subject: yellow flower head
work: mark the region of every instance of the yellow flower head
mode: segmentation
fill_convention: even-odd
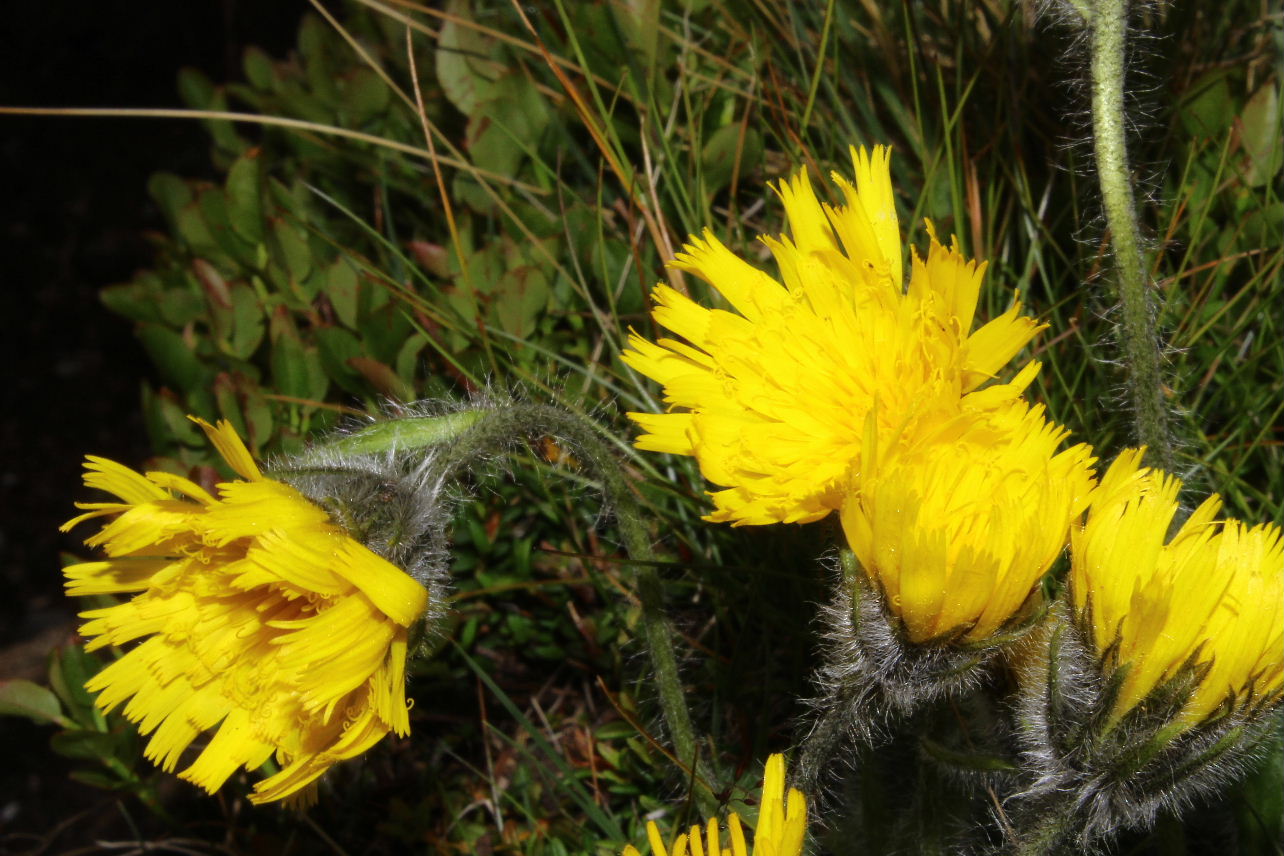
[[[1144,450],[1127,450],[1113,463],[1095,491],[1086,523],[1072,533],[1071,591],[1076,614],[1087,628],[1107,671],[1126,667],[1112,716],[1116,720],[1186,666],[1205,671],[1181,714],[1187,725],[1195,725],[1221,709],[1248,710],[1280,701],[1284,685],[1284,553],[1279,526],[1266,524],[1250,528],[1236,520],[1214,521],[1222,501],[1214,494],[1195,510],[1170,540],[1167,533],[1179,506],[1180,479],[1140,465]]]
[[[940,244],[933,233],[927,259],[913,258],[908,291],[903,287],[900,237],[890,178],[888,148],[876,147],[872,153],[853,149],[854,184],[834,174],[847,205],[835,207],[818,202],[804,170],[778,187],[793,237],[763,238],[781,271],[784,285],[736,256],[708,231],[688,243],[672,264],[711,283],[736,311],[706,308],[662,283],[654,290],[654,320],[683,339],[652,342],[633,332],[623,362],[664,385],[664,401],[677,412],[628,414],[645,430],[636,443],[642,449],[695,456],[706,479],[725,488],[712,494],[715,510],[707,519],[742,524],[816,521],[839,507],[853,469],[858,471],[866,414],[876,412],[878,426],[890,431],[934,407],[957,407],[960,398],[994,376],[1041,328],[1018,305],[969,335],[985,267]],[[977,403],[1016,398],[1033,376],[1033,367],[1008,386],[988,389]]]
[[[230,424],[197,421],[240,479],[217,485],[217,497],[187,479],[159,471],[142,475],[107,459],[88,457],[85,485],[114,494],[121,501],[80,504],[87,512],[64,524],[63,531],[89,518],[112,518],[85,544],[102,548],[108,559],[66,567],[68,594],[81,596],[135,593],[131,601],[82,613],[88,650],[143,640],[86,683],[105,712],[124,704],[124,715],[151,737],[144,754],[169,772],[200,732],[214,731],[206,747],[179,775],[212,793],[240,766],[253,771],[274,755],[282,770],[255,786],[252,802],[308,798],[310,785],[336,762],[359,755],[391,731],[403,736],[410,730],[404,691],[408,628],[428,606],[428,590],[333,524],[325,511],[289,485],[264,477]]]
[[[862,489],[843,506],[841,518],[847,539],[870,581],[883,592],[889,609],[900,619],[911,642],[978,642],[989,638],[1015,616],[1064,547],[1072,520],[1082,512],[1092,486],[1091,449],[1081,444],[1057,454],[1056,448],[1069,432],[1045,420],[1042,409],[1017,402],[997,410],[967,412],[936,425],[923,437],[902,437],[880,452],[873,431],[868,431]]]
[[[805,796],[792,788],[785,794],[785,766],[781,754],[772,754],[767,761],[761,795],[759,815],[751,850],[747,845],[746,837],[737,814],[733,812],[728,815],[729,848],[722,845],[723,839],[716,818],[709,819],[702,835],[701,827],[693,826],[688,833],[680,834],[671,848],[667,848],[655,823],[649,821],[647,830],[652,856],[751,856],[801,856],[807,825]],[[623,852],[623,856],[640,856],[638,849],[629,844]]]

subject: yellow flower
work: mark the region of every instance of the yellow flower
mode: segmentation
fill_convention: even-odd
[[[794,237],[763,238],[780,268],[784,285],[737,257],[709,232],[690,241],[672,264],[707,280],[735,310],[707,309],[662,283],[654,291],[656,322],[686,340],[662,339],[654,343],[633,332],[623,362],[664,386],[664,402],[678,412],[629,414],[643,429],[638,448],[696,457],[706,479],[727,489],[714,492],[711,520],[745,524],[814,521],[838,508],[860,459],[866,414],[876,412],[878,425],[889,432],[934,407],[957,408],[960,398],[994,376],[1041,328],[1015,304],[1004,315],[969,334],[985,267],[938,243],[933,233],[926,262],[914,255],[908,290],[903,287],[900,237],[890,178],[888,148],[876,147],[872,153],[853,149],[855,185],[834,174],[847,205],[834,207],[818,202],[804,170],[778,187]],[[1016,398],[1034,376],[1032,365],[1010,384],[980,393],[975,405]]]
[[[702,839],[700,826],[693,826],[688,833],[680,834],[671,848],[667,848],[655,823],[649,821],[647,830],[652,856],[750,856],[798,856],[802,853],[807,823],[805,798],[801,792],[792,788],[785,794],[785,766],[781,754],[773,754],[768,759],[765,770],[757,826],[753,838],[753,849],[749,850],[743,829],[736,813],[730,813],[727,820],[730,848],[722,846],[722,837],[716,818],[708,819]],[[623,852],[623,856],[640,856],[638,849],[629,844]]]
[[[214,731],[202,752],[179,775],[212,793],[238,768],[257,769],[274,755],[281,770],[255,786],[252,802],[309,798],[311,784],[336,762],[361,754],[390,731],[406,735],[410,726],[404,692],[407,629],[427,607],[428,590],[331,523],[326,512],[287,484],[264,477],[231,426],[196,420],[240,479],[217,485],[217,497],[189,480],[164,472],[137,473],[111,460],[88,457],[85,485],[114,494],[121,501],[79,504],[86,512],[64,525],[64,531],[89,518],[112,517],[86,544],[102,548],[108,559],[67,567],[67,593],[80,596],[137,593],[127,602],[82,613],[88,650],[143,640],[86,683],[105,712],[124,704],[124,715],[151,737],[144,754],[169,772],[201,732]]]
[[[1180,716],[1187,725],[1197,724],[1220,710],[1249,710],[1279,702],[1284,684],[1284,550],[1278,525],[1265,524],[1250,528],[1236,520],[1214,521],[1222,502],[1216,494],[1206,499],[1169,540],[1167,535],[1179,505],[1180,479],[1140,465],[1144,450],[1127,450],[1112,464],[1094,494],[1086,523],[1073,531],[1071,589],[1074,607],[1109,672],[1127,666],[1112,713],[1114,721],[1141,702],[1151,691],[1189,665],[1204,672]]]
[[[1019,612],[1066,543],[1071,523],[1083,510],[1092,486],[1091,449],[1081,444],[1056,454],[1056,448],[1069,432],[1045,420],[1042,409],[1018,402],[997,410],[965,413],[934,426],[924,437],[899,437],[881,453],[870,430],[861,489],[843,506],[841,517],[847,540],[871,582],[884,593],[889,609],[900,619],[911,642],[978,642],[989,638]]]

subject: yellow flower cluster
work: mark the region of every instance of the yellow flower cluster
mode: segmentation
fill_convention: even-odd
[[[1270,523],[1250,528],[1235,520],[1215,521],[1222,502],[1215,494],[1198,507],[1169,540],[1168,533],[1179,508],[1180,479],[1141,466],[1142,450],[1129,450],[1119,456],[1103,477],[1084,525],[1072,531],[1071,591],[1074,607],[1110,671],[1126,667],[1112,713],[1116,720],[1143,700],[1153,690],[1188,667],[1203,673],[1182,712],[1183,723],[1191,726],[1221,711],[1248,710],[1277,702],[1284,691],[1284,544],[1279,527]]]
[[[846,205],[820,204],[804,172],[778,187],[793,237],[766,238],[784,283],[740,259],[709,233],[691,241],[673,263],[712,284],[732,309],[706,308],[664,284],[656,286],[654,319],[683,340],[632,335],[623,362],[662,384],[669,412],[629,414],[644,429],[636,444],[643,449],[693,456],[714,490],[711,520],[741,525],[815,521],[837,510],[852,551],[912,643],[981,643],[1018,619],[1073,531],[1072,599],[1108,671],[1127,666],[1113,712],[1116,719],[1185,668],[1201,678],[1182,716],[1189,725],[1228,707],[1246,709],[1279,701],[1284,653],[1284,568],[1279,527],[1213,521],[1221,500],[1210,498],[1169,542],[1165,535],[1177,509],[1178,480],[1139,466],[1141,451],[1126,451],[1095,490],[1092,449],[1082,444],[1057,452],[1067,433],[1021,398],[1039,366],[1027,363],[1009,382],[985,385],[1041,328],[1015,304],[1000,317],[971,332],[984,267],[941,245],[932,232],[926,261],[914,255],[907,286],[902,285],[901,246],[886,148],[853,151],[854,182],[833,176]],[[1087,524],[1077,523],[1091,501]]]
[[[833,176],[845,205],[821,204],[804,171],[778,186],[792,235],[762,238],[780,270],[781,282],[739,258],[710,233],[691,240],[672,264],[709,282],[731,308],[708,308],[663,283],[654,290],[654,321],[680,338],[647,339],[633,332],[623,362],[662,384],[668,413],[629,413],[642,429],[639,448],[694,457],[714,490],[708,519],[739,525],[813,522],[835,512],[863,572],[893,617],[893,645],[983,645],[1022,619],[1068,539],[1071,543],[1070,603],[1104,670],[1119,685],[1109,713],[1112,725],[1171,681],[1190,683],[1179,723],[1187,728],[1227,712],[1252,713],[1284,697],[1284,556],[1280,528],[1215,520],[1221,499],[1210,497],[1169,537],[1182,483],[1141,465],[1141,450],[1122,453],[1097,486],[1092,449],[1082,444],[1060,449],[1068,434],[1022,397],[1039,368],[1033,361],[1001,380],[1005,367],[1042,327],[1015,302],[998,318],[972,330],[985,267],[938,241],[929,222],[926,259],[912,252],[907,278],[886,147],[852,151],[854,180]],[[306,800],[326,769],[410,728],[404,686],[409,631],[429,605],[428,589],[360,542],[291,484],[265,477],[229,424],[197,421],[239,479],[208,489],[172,473],[138,473],[104,458],[88,458],[85,485],[115,495],[116,501],[88,503],[63,528],[106,517],[102,530],[85,541],[107,557],[66,568],[69,595],[130,595],[127,601],[82,613],[88,650],[137,643],[86,683],[103,711],[119,708],[149,739],[144,754],[169,771],[204,732],[212,736],[180,776],[213,793],[240,768],[254,770],[274,758],[281,769],[255,786],[251,801]],[[647,833],[654,856],[800,856],[808,813],[802,793],[785,789],[783,759],[775,754],[767,763],[753,851],[734,812],[727,820],[728,848],[715,818],[666,846],[653,822]]]
[[[89,457],[84,483],[117,496],[119,501],[80,504],[86,512],[65,524],[64,531],[89,518],[111,518],[86,544],[102,548],[108,559],[66,567],[68,593],[76,596],[134,594],[130,601],[82,613],[88,650],[143,640],[87,682],[104,712],[119,706],[150,740],[144,754],[168,771],[201,732],[215,731],[210,741],[180,776],[213,793],[239,768],[256,769],[274,756],[281,770],[255,786],[252,802],[308,799],[311,784],[336,762],[359,755],[390,732],[406,735],[410,728],[404,691],[408,628],[427,607],[428,590],[331,523],[326,512],[289,485],[264,477],[231,426],[197,421],[240,479],[218,485],[216,496],[188,479],[162,472],[140,474],[104,458]]]
[[[769,757],[765,768],[757,826],[754,832],[752,850],[749,846],[737,813],[731,812],[727,819],[729,847],[723,847],[723,838],[716,818],[709,819],[703,832],[699,826],[693,826],[688,833],[680,834],[670,848],[666,846],[655,822],[648,822],[647,834],[652,856],[752,856],[801,856],[807,827],[806,801],[802,793],[792,787],[785,793],[785,767],[782,755],[774,754]],[[623,856],[641,856],[636,848],[629,844],[623,852]]]
[[[835,175],[845,206],[819,203],[804,171],[779,187],[793,237],[764,238],[781,272],[783,284],[740,259],[709,233],[689,243],[674,265],[706,279],[736,310],[708,309],[662,284],[655,289],[655,321],[683,338],[651,342],[634,332],[623,362],[664,385],[664,400],[674,412],[629,414],[645,430],[636,443],[644,449],[694,456],[707,480],[724,488],[711,494],[715,509],[707,519],[740,525],[814,521],[839,510],[847,536],[871,582],[882,589],[912,641],[985,639],[1012,617],[1064,546],[1070,521],[1081,512],[1091,482],[1092,455],[1084,445],[1058,454],[1056,448],[1066,434],[1020,398],[1039,366],[1026,364],[1010,382],[986,385],[1042,327],[1020,312],[1020,304],[972,332],[985,267],[940,244],[931,229],[926,261],[914,254],[907,286],[902,280],[902,246],[892,189],[889,149],[853,150],[854,183]]]

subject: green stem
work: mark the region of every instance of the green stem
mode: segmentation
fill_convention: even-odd
[[[829,765],[849,738],[851,730],[848,725],[853,714],[853,705],[849,699],[850,693],[841,691],[826,699],[827,706],[803,741],[795,766],[798,786],[811,797],[819,794]]]
[[[405,449],[422,449],[451,442],[465,431],[475,425],[482,415],[482,410],[461,410],[437,416],[425,417],[411,417],[378,422],[353,433],[326,443],[326,448],[332,451],[345,454],[374,454]]]
[[[1072,800],[1066,799],[1062,804],[1033,817],[1026,822],[1018,824],[1011,852],[1012,856],[1052,856],[1062,850],[1062,845],[1071,829],[1076,817]]]
[[[801,747],[793,766],[798,786],[810,796],[819,795],[825,776],[825,771],[853,732],[850,726],[855,705],[851,686],[845,684],[827,693],[822,711],[801,743]],[[844,586],[851,592],[851,609],[859,610],[857,599],[861,596],[856,576],[860,571],[854,552],[843,547],[839,553]]]
[[[515,442],[551,436],[564,440],[600,480],[607,503],[615,513],[626,551],[635,564],[637,587],[642,604],[643,633],[657,686],[661,709],[680,764],[695,774],[697,805],[706,816],[716,815],[717,803],[710,788],[711,775],[708,763],[698,758],[698,746],[679,675],[671,628],[663,608],[663,592],[655,555],[641,509],[614,453],[598,432],[596,424],[579,414],[554,406],[521,402],[462,411],[435,417],[418,417],[380,422],[326,445],[331,450],[371,454],[395,449],[402,452],[432,448],[439,454],[438,478],[451,483],[498,452],[511,448]]]
[[[1128,6],[1127,0],[1094,0],[1088,24],[1091,35],[1091,81],[1094,151],[1106,220],[1111,238],[1118,295],[1122,314],[1121,335],[1137,439],[1148,447],[1150,458],[1158,465],[1171,471],[1173,462],[1161,369],[1162,349],[1157,327],[1158,311],[1145,266],[1127,152],[1124,101],[1125,58]]]

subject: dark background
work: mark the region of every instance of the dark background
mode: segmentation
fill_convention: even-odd
[[[105,311],[96,295],[101,286],[126,280],[152,257],[146,231],[161,227],[160,215],[145,192],[149,174],[163,169],[188,176],[211,176],[206,131],[195,121],[122,118],[33,117],[0,115],[0,313],[3,323],[4,406],[0,482],[0,581],[7,595],[0,604],[0,645],[27,639],[72,614],[60,598],[57,550],[75,548],[74,540],[57,535],[56,526],[71,514],[84,453],[96,453],[136,466],[148,451],[139,412],[139,382],[152,373],[126,322]],[[176,93],[176,72],[185,65],[200,68],[216,81],[239,78],[242,49],[256,43],[276,55],[289,51],[304,3],[241,3],[230,1],[95,3],[59,0],[8,6],[0,24],[0,104],[8,106],[182,106]]]
[[[152,258],[146,231],[160,228],[162,219],[145,192],[149,174],[163,169],[187,176],[211,176],[206,131],[195,121],[5,116],[0,116],[0,307],[3,408],[0,432],[0,680],[17,677],[44,681],[46,653],[75,632],[75,609],[61,595],[59,551],[78,549],[75,540],[56,531],[85,493],[79,482],[84,454],[100,454],[137,467],[149,449],[140,418],[139,384],[153,373],[126,322],[106,312],[96,296],[101,286],[126,280]],[[202,69],[216,82],[240,78],[240,58],[246,45],[259,45],[276,56],[288,52],[307,3],[213,0],[47,1],[7,4],[0,18],[0,104],[10,106],[180,107],[175,74],[186,65]],[[66,780],[67,763],[48,750],[49,730],[9,716],[0,721],[0,852],[25,852],[21,837],[11,833],[45,831],[95,796],[90,789]]]

